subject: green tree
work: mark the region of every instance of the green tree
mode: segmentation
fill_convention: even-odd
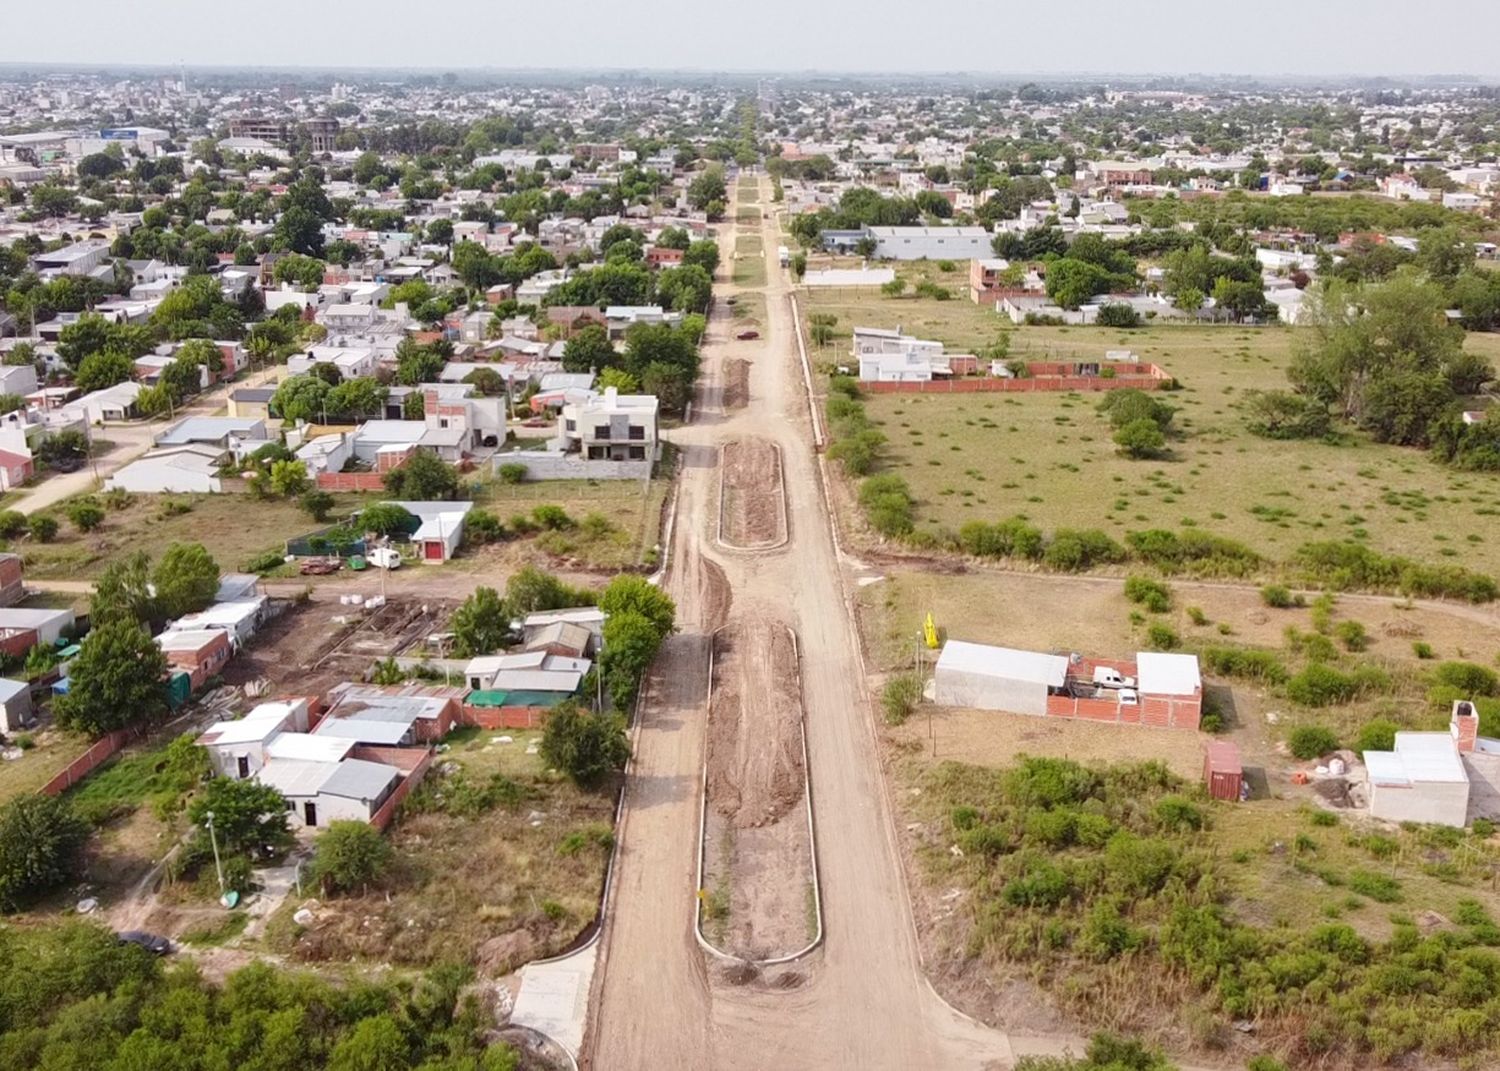
[[[479,586],[454,613],[450,626],[454,642],[454,653],[460,658],[470,658],[491,653],[502,645],[509,635],[509,614],[505,602],[494,588]]]
[[[304,493],[310,485],[306,464],[299,460],[279,460],[272,463],[267,479],[271,493],[281,498],[292,498]]]
[[[331,386],[320,378],[309,375],[290,376],[279,384],[271,399],[271,407],[285,422],[292,423],[299,421],[313,422],[322,420]]]
[[[232,855],[257,850],[264,846],[286,844],[290,839],[285,798],[277,789],[254,779],[214,777],[188,806],[188,816],[204,843],[208,840],[205,823],[210,812],[221,852]]]
[[[69,669],[70,690],[53,701],[54,714],[60,726],[97,736],[125,727],[150,721],[166,709],[166,658],[145,628],[131,620],[119,620],[94,628],[83,641]]]
[[[389,864],[393,855],[391,846],[380,831],[363,821],[339,820],[331,823],[316,839],[314,857],[311,870],[312,877],[328,892],[350,892],[363,889],[379,877]]]
[[[340,383],[329,390],[326,399],[327,412],[341,417],[354,419],[375,417],[382,413],[389,389],[373,377],[357,377]]]
[[[638,574],[621,574],[610,581],[599,597],[599,607],[608,615],[635,613],[645,618],[662,639],[675,628],[675,603],[666,593]]]
[[[619,357],[614,348],[603,325],[591,323],[574,332],[565,344],[562,358],[564,370],[570,372],[598,372],[619,362]]]
[[[76,816],[64,799],[38,794],[21,794],[0,807],[0,910],[13,911],[25,899],[67,882],[77,870],[81,851],[89,835],[88,825]]]
[[[721,256],[718,245],[715,241],[706,239],[694,242],[686,247],[681,262],[682,266],[696,266],[702,268],[707,275],[712,277],[720,264]]]
[[[123,621],[133,624],[144,624],[160,621],[162,614],[151,584],[151,565],[149,555],[144,551],[138,551],[107,564],[95,582],[90,602],[90,622],[95,629],[106,624]]]
[[[82,360],[74,377],[74,385],[84,393],[100,390],[131,379],[134,373],[134,361],[129,357],[120,353],[108,351],[91,354]]]
[[[428,501],[449,500],[457,497],[460,485],[457,472],[430,451],[419,449],[400,466],[387,472],[383,478],[386,488],[394,497],[409,501]]]
[[[725,178],[723,169],[718,167],[710,167],[697,175],[689,184],[687,190],[687,200],[693,208],[706,212],[710,205],[716,202],[722,206],[726,196]]]
[[[652,621],[640,613],[625,611],[607,617],[603,630],[603,648],[600,661],[614,707],[621,709],[628,707],[635,699],[642,679],[665,636]]]
[[[1158,457],[1164,449],[1166,442],[1165,436],[1156,422],[1146,418],[1142,418],[1126,423],[1117,430],[1114,436],[1114,442],[1126,456],[1137,459]]]
[[[379,1014],[361,1020],[336,1043],[329,1055],[325,1071],[407,1071],[411,1066],[411,1047],[395,1018],[388,1014]]]
[[[375,503],[361,511],[355,523],[360,531],[371,532],[384,536],[399,534],[409,534],[415,527],[415,516],[403,507],[393,502]]]
[[[65,511],[69,519],[80,532],[88,533],[103,523],[106,515],[104,509],[92,498],[84,497],[68,504]]]
[[[1069,258],[1061,258],[1047,265],[1046,292],[1053,301],[1065,309],[1076,309],[1095,295],[1106,292],[1110,287],[1112,279],[1108,272],[1092,262]]]
[[[166,616],[174,618],[205,609],[214,602],[220,582],[220,571],[217,563],[202,543],[171,543],[153,570],[152,578],[158,605]]]
[[[319,523],[325,522],[335,506],[334,496],[328,492],[314,488],[306,491],[302,494],[299,503],[300,507]]]
[[[446,358],[431,348],[418,345],[410,339],[403,339],[396,349],[396,382],[401,385],[410,386],[437,381],[446,363]]]
[[[540,749],[543,760],[564,773],[579,787],[589,789],[599,786],[605,779],[623,769],[631,754],[623,717],[590,713],[571,701],[555,707],[548,716]]]

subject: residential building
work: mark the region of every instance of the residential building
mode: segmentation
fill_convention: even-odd
[[[587,460],[636,461],[654,461],[658,437],[658,399],[651,395],[622,395],[612,386],[602,393],[590,392],[585,399],[563,405],[560,418],[561,437],[566,441],[565,451],[578,453]]]

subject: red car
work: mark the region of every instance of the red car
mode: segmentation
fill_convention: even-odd
[[[753,329],[749,329],[738,333],[735,337],[739,340],[754,340],[759,338],[759,332]]]

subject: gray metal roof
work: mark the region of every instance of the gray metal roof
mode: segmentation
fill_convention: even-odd
[[[345,759],[321,786],[319,794],[334,795],[355,800],[368,801],[377,799],[397,778],[397,770],[390,765],[357,759]]]

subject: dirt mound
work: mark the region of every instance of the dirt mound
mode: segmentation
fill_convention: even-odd
[[[758,828],[778,821],[802,800],[804,788],[800,684],[796,647],[790,631],[778,623],[749,621],[733,625],[717,633],[714,648],[713,695],[708,726],[708,790],[711,807],[737,828]]]
[[[520,929],[488,939],[476,951],[476,969],[482,977],[499,977],[507,974],[534,958],[545,944],[525,929]]]
[[[717,629],[726,621],[733,601],[732,589],[722,567],[709,558],[701,558],[699,563],[698,586],[698,595],[704,627],[709,630]]]
[[[786,539],[786,516],[779,447],[764,439],[746,439],[725,444],[721,451],[721,493],[720,512],[721,538],[724,543],[740,549],[762,549],[777,545]]]
[[[750,361],[736,358],[725,361],[723,367],[722,407],[727,411],[744,407],[749,399],[749,380]]]

